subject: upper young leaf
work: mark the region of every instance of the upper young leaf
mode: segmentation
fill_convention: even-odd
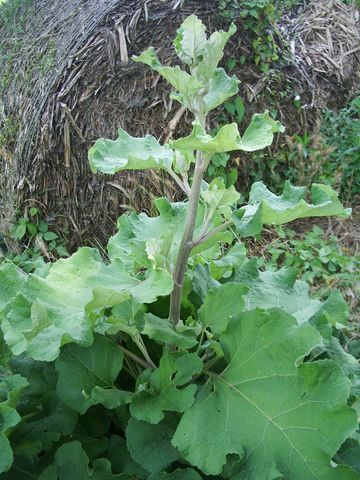
[[[113,174],[122,170],[131,169],[161,169],[170,170],[174,157],[173,151],[165,146],[161,146],[153,136],[147,135],[142,138],[137,138],[130,136],[124,129],[119,129],[119,136],[117,140],[98,139],[89,151],[89,160],[92,171],[96,173],[98,171],[108,174]]]
[[[173,67],[166,67],[162,66],[153,47],[150,47],[139,56],[133,56],[133,61],[143,63],[149,66],[156,71],[162,76],[182,95],[187,98],[194,97],[203,84],[195,79],[194,77],[183,70],[181,70],[179,66]]]
[[[178,30],[177,35],[174,40],[174,44],[176,52],[182,62],[191,66],[196,66],[201,57],[207,41],[206,34],[206,28],[200,19],[196,15],[192,15],[187,17]]]
[[[255,182],[251,189],[248,205],[240,209],[241,215],[241,219],[234,213],[233,220],[238,231],[243,236],[253,236],[260,233],[264,224],[280,225],[299,218],[321,216],[329,216],[334,215],[342,217],[347,217],[350,213],[350,209],[345,209],[341,204],[335,191],[329,185],[313,184],[311,188],[311,197],[313,203],[307,203],[305,199],[308,192],[306,187],[298,187],[292,186],[290,182],[286,181],[282,195],[278,196],[268,190],[262,182]]]
[[[253,310],[232,321],[221,342],[228,365],[221,374],[210,373],[210,380],[200,391],[193,406],[183,415],[172,442],[181,452],[186,460],[200,468],[207,474],[216,475],[220,473],[229,453],[237,453],[241,459],[241,478],[248,479],[278,478],[274,474],[298,480],[335,480],[343,477],[338,476],[339,471],[331,465],[331,459],[346,437],[357,428],[356,412],[346,406],[349,390],[349,383],[339,368],[331,361],[300,364],[302,360],[322,340],[314,328],[308,325],[297,326],[295,319],[279,310],[269,311]]]

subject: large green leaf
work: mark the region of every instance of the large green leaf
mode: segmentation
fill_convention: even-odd
[[[21,287],[26,280],[27,275],[14,265],[6,263],[0,266],[0,322],[1,320],[1,313],[10,300],[14,297]]]
[[[84,348],[74,344],[64,346],[56,362],[56,369],[59,375],[57,385],[57,393],[66,405],[83,414],[87,411],[89,407],[98,403],[103,404],[106,408],[113,409],[123,404],[130,403],[132,396],[130,392],[117,389],[113,384],[122,368],[123,358],[123,354],[116,343],[112,342],[105,337],[97,334],[94,338],[94,343],[89,347]]]
[[[302,363],[303,359],[321,342],[321,338],[314,328],[307,324],[298,326],[294,318],[279,310],[263,311],[257,309],[243,314],[230,323],[228,330],[220,339],[228,365],[220,374],[209,372],[209,381],[200,390],[192,407],[183,415],[172,442],[189,462],[208,474],[219,475],[229,453],[238,454],[242,461],[240,475],[235,478],[265,480],[285,477],[294,480],[336,480],[344,478],[359,478],[348,471],[344,477],[338,475],[342,469],[332,467],[331,459],[347,436],[355,431],[357,424],[355,411],[346,406],[350,384],[341,371],[333,362],[325,360],[313,363]]]
[[[253,151],[265,148],[271,144],[275,133],[284,131],[284,127],[279,122],[272,119],[267,111],[262,114],[255,114],[252,118],[251,123],[244,133],[242,139],[236,123],[228,124],[221,127],[215,137],[208,134],[198,121],[194,121],[192,133],[186,137],[170,141],[170,147],[183,150],[200,150],[211,154],[227,152],[235,150]]]
[[[297,280],[298,272],[295,268],[287,267],[274,271],[262,271],[258,269],[256,258],[244,262],[242,266],[234,270],[233,274],[227,281],[239,283],[248,287],[248,292],[244,297],[246,310],[251,310],[257,307],[265,309],[270,308],[279,308],[295,317],[299,324],[310,322],[317,327],[323,336],[331,337],[331,326],[345,325],[347,321],[347,306],[340,293],[336,291],[332,292],[327,299],[323,302],[310,296],[309,287],[303,280]]]
[[[246,249],[243,244],[238,242],[228,249],[225,255],[221,255],[220,257],[215,259],[210,262],[209,267],[212,276],[215,280],[219,280],[223,277],[229,277],[232,273],[235,268],[239,268],[244,262],[246,259]]]
[[[138,420],[156,424],[160,422],[164,417],[164,411],[184,412],[192,405],[197,386],[193,384],[180,389],[185,383],[191,380],[193,375],[200,372],[202,368],[202,362],[196,354],[186,353],[174,353],[165,348],[159,366],[155,371],[146,370],[138,377],[137,384],[137,389],[130,407],[131,414]]]
[[[103,262],[97,250],[85,247],[80,249],[68,259],[59,260],[53,264],[47,277],[43,278],[30,274],[22,285],[17,294],[6,307],[2,324],[5,340],[16,356],[24,352],[32,358],[43,361],[51,361],[57,358],[61,346],[70,342],[75,342],[83,346],[91,345],[93,338],[92,334],[93,326],[91,321],[85,312],[85,307],[93,298],[93,289],[103,287],[116,292],[129,292],[138,302],[152,302],[160,295],[168,295],[172,289],[172,277],[167,271],[160,269],[149,269],[145,275],[133,276],[127,274],[121,262],[117,260],[108,265]]]
[[[185,220],[187,212],[188,204],[184,202],[171,203],[165,198],[158,198],[154,203],[159,215],[150,217],[143,213],[120,216],[118,223],[119,232],[109,239],[108,250],[111,259],[121,259],[125,264],[128,271],[134,272],[138,269],[152,266],[157,269],[163,274],[164,270],[173,272],[185,226]],[[220,236],[193,249],[190,256],[197,255],[209,249],[217,242],[222,240],[224,232],[221,232]],[[197,215],[194,236],[198,236],[202,230],[205,210],[204,205],[199,205]],[[234,190],[220,192],[220,198],[228,199],[230,195],[234,199]],[[172,286],[172,279],[166,280],[164,275],[164,283],[169,282],[169,286]],[[215,224],[211,222],[210,228]]]
[[[61,446],[57,451],[55,455],[55,460],[54,464],[46,468],[39,477],[39,480],[109,480],[113,479],[128,480],[134,480],[133,476],[122,474],[113,474],[111,468],[110,462],[106,459],[97,459],[93,464],[93,468],[89,470],[89,460],[80,443],[76,441],[75,442],[67,443]]]
[[[308,192],[306,187],[295,187],[287,180],[282,195],[278,196],[268,190],[262,182],[255,182],[251,189],[248,205],[240,209],[241,219],[234,213],[233,220],[238,231],[243,236],[254,236],[261,232],[263,225],[280,225],[294,220],[300,218],[320,216],[329,216],[334,215],[342,217],[347,217],[351,210],[345,209],[341,204],[335,191],[328,185],[317,184],[313,184],[311,188],[311,203],[306,202],[306,197]]]
[[[16,409],[17,403],[21,394],[28,384],[28,381],[20,375],[14,375],[2,376],[1,374],[0,379],[0,473],[6,472],[11,466],[13,462],[13,451],[8,438],[12,430],[22,419]]]
[[[113,174],[122,170],[131,169],[131,170],[144,169],[158,169],[162,168],[166,170],[171,168],[174,157],[174,152],[165,146],[161,146],[153,136],[147,135],[143,138],[137,138],[130,136],[124,129],[119,129],[119,135],[117,140],[99,139],[89,151],[89,160],[92,171],[96,173],[98,171],[108,174]]]
[[[135,418],[130,418],[126,431],[127,445],[130,453],[134,460],[138,463],[150,473],[156,473],[166,469],[173,462],[180,458],[179,452],[171,445],[170,441],[175,431],[178,422],[178,418],[168,413],[163,420],[155,426],[146,422],[136,420]]]

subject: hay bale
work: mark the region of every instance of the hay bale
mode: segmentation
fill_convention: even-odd
[[[285,19],[280,26],[290,45],[292,53],[291,61],[312,91],[312,97],[311,106],[322,107],[328,107],[342,105],[359,88],[360,74],[360,26],[359,11],[355,6],[355,2],[351,4],[346,4],[339,0],[319,0],[310,2],[294,17]]]
[[[0,23],[0,66],[2,73],[0,86],[6,94],[0,103],[0,129],[7,125],[8,137],[0,146],[0,230],[4,229],[17,205],[38,204],[47,216],[47,220],[69,239],[69,249],[85,243],[104,245],[108,237],[113,231],[116,219],[126,209],[150,210],[152,196],[165,195],[173,199],[177,193],[172,184],[160,174],[152,172],[125,172],[112,177],[92,174],[88,166],[87,151],[94,141],[101,136],[115,138],[119,126],[138,136],[150,132],[163,141],[173,133],[180,136],[190,124],[191,118],[169,99],[169,87],[155,74],[146,68],[129,60],[132,54],[138,54],[151,45],[159,49],[159,56],[164,63],[173,62],[174,56],[170,43],[180,22],[189,14],[196,13],[203,19],[211,32],[224,25],[217,14],[217,1],[211,0],[13,0],[23,4],[16,16],[17,28],[9,35],[10,24]],[[237,74],[243,82],[240,94],[248,99],[247,116],[269,105],[254,105],[261,91],[266,91],[270,80],[260,74],[253,64],[242,66]],[[241,27],[227,49],[229,57],[239,58],[241,53],[248,55],[250,39],[243,35]],[[292,99],[281,114],[282,121],[292,123],[294,106]],[[296,71],[289,69],[290,78],[301,77],[303,69],[295,61]]]

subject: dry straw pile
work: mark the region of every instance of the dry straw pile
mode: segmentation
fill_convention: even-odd
[[[2,95],[0,103],[0,129],[4,136],[0,144],[0,231],[6,227],[16,206],[38,205],[61,232],[69,232],[70,248],[82,243],[104,243],[120,213],[129,208],[150,209],[152,195],[166,194],[171,197],[177,195],[171,184],[156,173],[129,172],[120,174],[111,179],[90,173],[87,161],[87,151],[94,141],[102,136],[114,139],[119,126],[140,137],[149,131],[163,141],[173,134],[181,134],[190,120],[177,105],[168,100],[168,88],[157,75],[130,60],[132,54],[138,54],[151,44],[159,49],[159,56],[165,64],[174,58],[169,43],[182,19],[193,12],[201,16],[211,31],[221,26],[216,0],[21,0],[24,4],[16,18],[16,25],[0,22],[0,63]],[[339,2],[309,2],[301,14],[286,19],[277,27],[293,49],[285,75],[300,84],[315,106],[319,87],[322,92],[330,91],[326,82],[339,92],[348,92],[359,70],[359,26],[356,10]],[[243,83],[241,94],[256,103],[257,91],[266,90],[267,81],[252,67],[236,72]],[[240,26],[237,36],[229,47],[229,57],[249,52],[249,43]],[[292,109],[283,108],[282,120],[291,124]],[[322,105],[326,100],[326,95],[322,94]],[[248,105],[249,115],[253,107]]]

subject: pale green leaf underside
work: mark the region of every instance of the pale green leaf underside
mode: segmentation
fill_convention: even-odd
[[[89,151],[89,160],[92,171],[96,173],[98,171],[108,174],[114,174],[122,170],[153,169],[163,169],[167,170],[171,168],[174,157],[174,152],[170,149],[159,144],[155,137],[148,135],[142,138],[137,138],[130,136],[124,129],[119,129],[119,135],[117,140],[99,139]]]
[[[207,42],[206,33],[206,28],[200,19],[195,15],[191,15],[185,19],[178,30],[173,43],[177,54],[181,61],[189,65],[196,65],[201,54]]]
[[[192,132],[189,136],[176,140],[170,141],[170,147],[183,150],[200,150],[211,154],[227,152],[235,150],[253,151],[265,148],[271,144],[275,133],[284,131],[284,128],[278,121],[274,121],[267,111],[262,114],[254,114],[250,124],[241,137],[236,123],[228,124],[221,127],[215,137],[208,134],[198,122],[193,122],[193,128]]]
[[[295,268],[283,268],[275,272],[267,271],[258,271],[256,258],[251,260],[245,262],[242,266],[234,271],[233,275],[228,279],[232,282],[237,282],[248,287],[248,293],[244,296],[245,310],[251,310],[257,307],[266,309],[269,308],[278,308],[295,317],[298,323],[302,324],[314,319],[323,313],[326,313],[330,324],[335,324],[335,319],[339,322],[346,323],[346,305],[340,294],[334,293],[324,302],[310,297],[309,290],[309,286],[303,281],[297,280],[298,272]],[[335,318],[331,317],[334,311],[336,313]]]
[[[311,204],[305,200],[308,192],[306,187],[295,187],[287,180],[282,195],[278,196],[268,190],[266,186],[261,182],[254,183],[251,189],[248,205],[240,209],[242,217],[238,219],[235,213],[233,217],[234,222],[237,229],[242,236],[254,236],[261,232],[263,225],[279,225],[290,222],[296,219],[300,218],[320,216],[330,216],[334,215],[342,217],[347,217],[350,213],[350,209],[345,209],[341,204],[335,191],[329,185],[313,184],[311,188]]]
[[[46,278],[42,278],[32,274],[22,284],[15,298],[9,298],[9,302],[4,309],[4,318],[1,324],[5,340],[16,356],[24,352],[34,359],[44,361],[51,361],[57,358],[61,346],[71,341],[87,347],[92,343],[93,337],[92,333],[93,327],[91,320],[85,312],[87,304],[93,300],[94,290],[106,286],[109,291],[131,294],[139,302],[152,302],[160,295],[168,295],[172,289],[172,277],[167,271],[160,269],[149,269],[144,278],[137,278],[126,273],[122,264],[117,260],[108,265],[103,262],[97,250],[85,247],[80,249],[68,259],[60,260],[53,264]]]
[[[338,472],[330,464],[331,458],[348,435],[357,428],[356,413],[346,406],[349,390],[349,383],[339,368],[332,361],[298,364],[313,348],[321,343],[321,338],[314,328],[307,324],[297,326],[294,318],[278,310],[268,311],[254,310],[231,322],[228,331],[222,336],[221,343],[229,366],[220,374],[211,374],[209,381],[200,391],[193,406],[183,415],[172,442],[192,465],[198,466],[204,473],[215,475],[220,473],[228,454],[236,452],[243,460],[240,478],[266,480],[275,469],[286,478],[294,480],[339,480]]]

